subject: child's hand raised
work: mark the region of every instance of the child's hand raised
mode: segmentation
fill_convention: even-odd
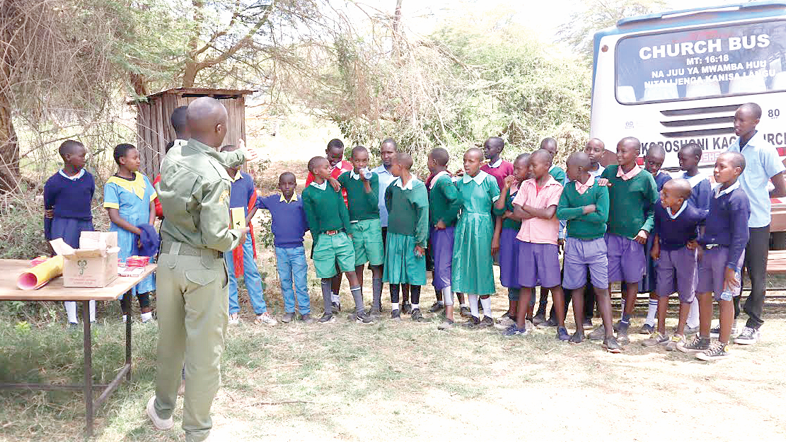
[[[515,175],[509,175],[504,178],[504,188],[509,190],[516,181],[516,179]]]

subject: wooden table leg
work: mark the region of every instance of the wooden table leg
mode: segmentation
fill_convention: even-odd
[[[93,406],[92,351],[91,326],[89,311],[89,301],[82,301],[82,315],[84,335],[84,371],[85,381],[84,390],[86,413],[86,424],[85,433],[87,437],[93,437]]]
[[[131,334],[132,330],[131,323],[132,321],[130,311],[131,313],[131,298],[130,292],[123,296],[122,300],[123,306],[123,310],[129,312],[127,316],[126,325],[126,363],[129,367],[131,366],[132,338]],[[131,382],[131,372],[130,368],[129,369],[126,375],[126,380]]]

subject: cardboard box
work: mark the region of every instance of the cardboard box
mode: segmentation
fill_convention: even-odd
[[[106,287],[118,277],[118,254],[120,249],[117,245],[117,232],[82,232],[80,238],[80,249],[74,249],[60,239],[49,242],[57,254],[64,257],[63,279],[64,287],[82,287],[87,288]]]

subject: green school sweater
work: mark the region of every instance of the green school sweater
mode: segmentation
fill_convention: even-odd
[[[337,180],[345,190],[346,188],[349,215],[350,221],[355,221],[373,219],[379,219],[379,178],[375,172],[369,182],[370,182],[371,192],[367,193],[365,190],[365,186],[362,180],[352,178],[350,170],[341,174]]]
[[[448,175],[441,175],[436,181],[431,183],[433,187],[430,190],[428,194],[429,198],[429,205],[430,225],[435,226],[441,219],[447,227],[455,226],[459,209],[461,205],[461,198],[456,187]]]
[[[588,240],[603,238],[606,230],[609,213],[609,190],[605,187],[600,187],[596,183],[583,194],[579,194],[575,187],[575,182],[569,182],[565,187],[559,201],[556,214],[559,219],[567,221],[567,237]],[[583,207],[588,205],[596,205],[596,211],[589,214],[583,214]]]
[[[503,216],[506,211],[514,211],[513,205],[512,203],[517,193],[517,192],[511,194],[509,190],[500,194],[500,198],[504,198],[505,206],[501,211],[495,207],[493,207],[492,211],[495,216],[499,217]],[[521,222],[509,218],[505,218],[502,223],[502,229],[511,229],[520,230]]]
[[[609,165],[600,176],[608,179],[612,187],[608,188],[610,204],[609,209],[608,232],[614,234],[632,239],[637,235],[640,230],[651,232],[654,225],[654,213],[653,208],[659,197],[657,186],[651,174],[644,169],[633,178],[627,181],[617,178],[618,165]]]
[[[426,248],[428,238],[429,205],[426,187],[423,183],[412,178],[412,189],[401,189],[398,185],[398,178],[389,185],[385,193],[385,202],[389,214],[388,223],[388,232],[415,237],[416,244]]]
[[[330,184],[326,183],[325,191],[313,185],[307,186],[302,193],[303,204],[308,224],[315,241],[319,234],[327,231],[336,230],[348,230],[350,224],[348,211],[341,192],[336,192]]]
[[[558,166],[554,165],[549,169],[549,174],[559,183],[564,186],[566,182],[566,174],[564,170]]]

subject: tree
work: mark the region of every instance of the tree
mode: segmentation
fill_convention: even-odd
[[[349,141],[375,147],[384,137],[392,136],[423,165],[426,151],[439,145],[457,152],[480,143],[489,136],[502,136],[512,145],[511,151],[532,150],[543,136],[557,136],[572,147],[581,143],[589,128],[589,72],[573,60],[545,55],[545,45],[510,19],[512,13],[503,9],[480,16],[467,14],[448,23],[426,38],[411,38],[394,15],[373,15],[361,33],[340,35],[329,49],[319,54],[327,63],[314,77],[320,81],[312,81],[289,88],[315,113],[337,123]]]
[[[568,44],[590,64],[593,58],[593,39],[594,33],[609,27],[615,26],[619,20],[632,16],[648,14],[666,8],[666,0],[582,0],[573,11],[566,22],[560,26],[558,33],[560,40]]]

